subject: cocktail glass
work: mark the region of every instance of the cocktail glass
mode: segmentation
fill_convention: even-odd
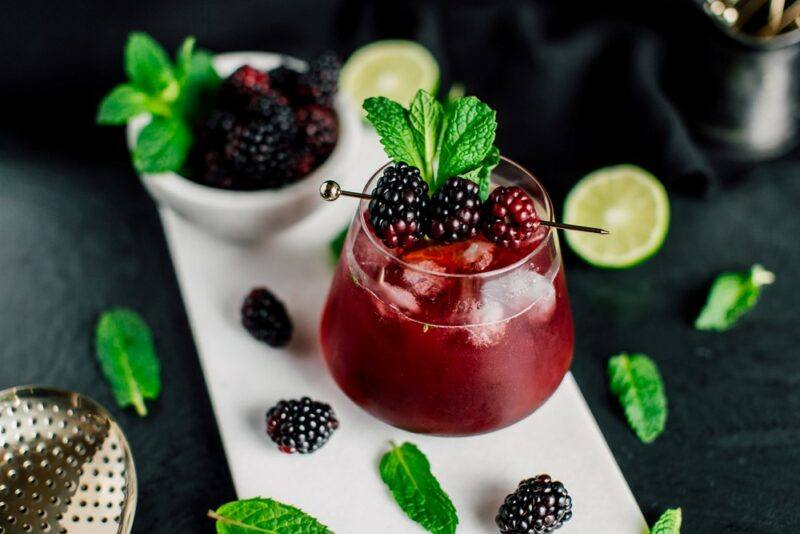
[[[331,287],[321,323],[321,341],[327,365],[340,388],[358,405],[383,421],[409,431],[441,435],[470,435],[496,430],[524,418],[544,403],[556,390],[570,366],[573,354],[574,332],[557,232],[540,225],[533,242],[518,249],[504,249],[481,238],[449,245],[423,243],[403,253],[386,248],[370,229],[367,220],[368,200],[362,200],[352,222]],[[552,202],[540,182],[520,166],[504,157],[491,175],[493,186],[520,186],[534,199],[540,219],[554,221]],[[370,193],[386,166],[371,177],[363,192]]]

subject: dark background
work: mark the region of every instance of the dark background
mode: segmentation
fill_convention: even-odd
[[[361,44],[380,37],[413,37],[432,49],[443,69],[443,88],[457,80],[498,110],[498,146],[545,181],[559,206],[572,184],[586,172],[607,164],[635,162],[656,173],[670,188],[673,222],[664,249],[648,263],[624,272],[594,270],[567,252],[566,257],[578,339],[574,373],[645,515],[651,523],[666,507],[683,506],[686,533],[764,533],[800,531],[797,476],[800,471],[800,320],[798,316],[800,157],[797,152],[762,164],[731,162],[705,150],[691,138],[685,110],[699,99],[715,97],[699,77],[698,50],[709,28],[689,1],[443,2],[353,0],[64,2],[21,2],[6,5],[0,21],[0,360],[0,388],[25,383],[47,383],[84,392],[111,408],[131,440],[141,482],[135,532],[211,532],[205,511],[235,497],[161,228],[153,204],[138,183],[125,150],[122,130],[94,126],[94,112],[103,93],[123,79],[122,49],[129,30],[145,30],[173,51],[185,35],[194,34],[201,46],[214,51],[273,50],[305,57],[329,47],[345,55]],[[92,327],[98,313],[115,304],[138,309],[153,327],[164,368],[165,391],[146,420],[116,408],[92,356]],[[607,391],[604,367],[607,357],[622,350],[646,352],[660,364],[671,408],[666,432],[652,445],[640,444]],[[690,327],[714,275],[723,270],[746,268],[757,261],[776,272],[777,280],[754,311],[728,334],[698,333]]]

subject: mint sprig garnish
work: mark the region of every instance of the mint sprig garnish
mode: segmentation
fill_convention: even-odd
[[[665,511],[653,526],[649,534],[680,534],[682,523],[682,511],[680,507],[676,509],[669,509]]]
[[[489,187],[491,184],[491,172],[500,163],[500,153],[498,148],[493,146],[487,155],[478,167],[462,174],[463,177],[471,180],[479,185],[481,198],[484,200],[489,196]]]
[[[497,127],[496,114],[490,107],[472,95],[455,100],[448,108],[445,119],[446,123],[439,149],[439,164],[436,181],[437,188],[449,177],[456,176],[479,167],[490,152],[493,146]]]
[[[118,308],[103,313],[98,321],[95,332],[96,353],[103,373],[110,385],[117,403],[120,407],[133,406],[139,416],[147,415],[145,400],[157,399],[161,391],[160,364],[155,352],[151,331],[143,319],[137,314],[130,310]]]
[[[611,392],[618,398],[624,410],[628,423],[642,442],[651,443],[664,431],[667,415],[667,402],[661,377],[656,365],[650,358],[643,354],[632,354],[622,353],[611,358],[608,363],[608,372]]]
[[[380,463],[380,474],[382,479],[390,489],[397,503],[410,518],[434,534],[451,534],[455,532],[458,521],[457,513],[450,499],[431,472],[430,465],[424,454],[412,443],[404,443],[399,446],[392,443],[391,450],[384,455]]]
[[[488,194],[491,170],[499,163],[499,152],[494,145],[497,125],[495,111],[474,96],[462,97],[449,100],[445,106],[424,90],[419,90],[407,111],[398,103],[383,97],[372,97],[365,100],[363,106],[367,113],[367,118],[375,128],[387,155],[395,162],[404,162],[419,169],[422,177],[427,182],[432,193],[450,178],[459,175],[474,181],[480,185],[484,200]]]
[[[372,123],[378,134],[387,155],[395,162],[404,162],[420,169],[421,173],[425,172],[424,158],[420,155],[417,145],[417,136],[409,120],[408,112],[400,104],[385,97],[372,97],[365,100],[363,106],[367,114],[367,120]],[[427,182],[430,178],[426,175],[422,175]]]
[[[774,283],[775,275],[757,263],[747,271],[723,273],[716,278],[709,293],[706,304],[694,324],[696,329],[701,330],[725,331],[733,327],[741,316],[745,314],[755,306],[760,295],[762,287]]]
[[[178,49],[174,65],[160,44],[144,33],[134,32],[128,38],[125,49],[125,71],[129,79],[127,83],[118,85],[104,98],[98,109],[97,123],[107,125],[120,125],[143,113],[151,113],[152,122],[140,132],[133,154],[133,163],[138,171],[155,173],[181,170],[192,143],[190,121],[201,112],[205,97],[213,93],[221,80],[211,64],[211,57],[208,53],[195,50],[195,39],[189,36]]]
[[[218,534],[332,534],[331,530],[316,519],[297,508],[268,498],[253,498],[226,503],[214,511],[209,511],[208,516],[216,521],[216,530]]]
[[[442,104],[432,96],[424,91],[420,90],[410,104],[408,116],[412,126],[418,153],[422,156],[423,162],[422,175],[432,177],[436,171],[434,166],[445,113]]]

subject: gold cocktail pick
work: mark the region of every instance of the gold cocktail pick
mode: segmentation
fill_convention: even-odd
[[[367,194],[343,190],[337,182],[332,180],[329,180],[322,183],[320,187],[320,194],[323,199],[327,201],[335,201],[341,196],[370,200],[372,196]],[[577,225],[548,221],[540,220],[541,225],[551,227],[563,230],[580,231],[604,235],[610,234],[607,230],[600,228]]]

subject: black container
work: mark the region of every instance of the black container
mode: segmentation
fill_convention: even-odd
[[[686,106],[693,128],[702,140],[724,155],[734,159],[757,160],[778,156],[792,149],[800,139],[800,30],[794,30],[767,40],[734,31],[713,19],[700,9],[700,15],[707,19],[706,27],[699,39],[698,54],[688,62],[694,66],[688,70],[692,79],[683,80],[686,98]]]

